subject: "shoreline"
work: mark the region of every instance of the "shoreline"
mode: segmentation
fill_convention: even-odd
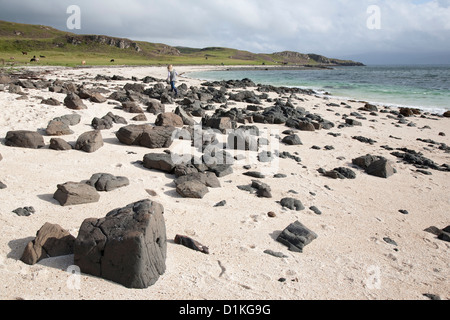
[[[344,101],[352,101],[350,100],[358,101],[362,103],[368,103],[373,104],[379,107],[386,107],[400,109],[405,108],[418,109],[427,114],[434,115],[442,116],[445,112],[450,111],[450,106],[449,108],[439,107],[420,106],[387,102],[381,102],[369,99],[363,99],[341,96],[332,94],[328,92],[325,89],[319,90],[305,87],[295,86],[281,86],[283,87],[294,88],[298,88],[306,90],[311,90],[315,92],[318,96],[322,97],[326,97],[336,99]],[[241,71],[250,70],[258,70],[265,71],[260,67],[255,68],[249,67],[238,67],[234,68],[223,68],[219,69],[215,68],[212,68],[208,70],[201,70],[204,71],[224,71],[237,70]],[[286,67],[286,68],[281,67],[279,68],[273,68],[273,70],[307,70],[311,68],[298,68],[300,69]],[[240,79],[228,79],[231,80],[242,80]],[[278,85],[274,85],[272,86],[279,87]],[[194,73],[199,71],[193,71]],[[194,78],[198,80],[200,79]]]
[[[435,116],[442,116],[445,112],[450,111],[450,106],[448,109],[440,107],[434,107],[406,105],[389,102],[381,102],[368,99],[363,99],[333,95],[324,90],[323,91],[310,88],[295,86],[282,86],[280,87],[295,88],[314,91],[319,96],[323,98],[330,98],[346,102],[351,101],[355,101],[372,104],[378,107],[385,107],[399,109],[405,108],[418,109],[427,114]],[[240,66],[202,65],[181,65],[176,67],[183,71],[186,68],[190,69],[189,73],[215,71],[222,71],[239,70],[244,71],[259,70],[263,71],[268,68],[274,70],[311,70],[315,69],[311,67],[293,66]],[[128,69],[165,69],[165,66],[150,66],[128,65],[116,65],[114,66],[79,66],[75,67],[55,66],[50,67],[38,66],[21,66],[19,67],[25,70],[32,70],[37,69],[38,71],[47,70],[59,70],[72,69],[76,70],[113,69],[117,69],[118,70],[123,68]],[[184,76],[184,78],[189,78],[193,80],[208,81],[196,78]],[[315,70],[324,70],[324,68],[318,68]],[[243,80],[241,79],[227,79],[230,80]]]
[[[99,67],[90,69],[70,68],[53,70],[43,76],[48,80],[71,84],[102,92],[108,101],[98,103],[83,99],[87,109],[72,110],[62,104],[68,94],[42,89],[21,87],[22,94],[10,93],[7,85],[0,92],[0,103],[5,106],[0,123],[0,180],[8,187],[0,190],[2,232],[0,236],[0,298],[34,300],[373,300],[427,300],[430,294],[449,300],[449,243],[426,230],[433,226],[441,230],[450,224],[448,209],[449,172],[416,167],[391,154],[403,150],[415,150],[440,165],[450,163],[450,157],[442,145],[449,145],[450,127],[448,118],[414,115],[401,118],[392,113],[362,111],[363,103],[288,92],[268,92],[259,105],[230,98],[245,89],[237,87],[227,88],[227,102],[200,101],[199,93],[205,94],[201,80],[179,77],[179,85],[185,84],[188,97],[196,97],[206,114],[239,110],[272,108],[278,100],[285,107],[289,100],[294,108],[304,109],[315,122],[320,118],[332,122],[335,127],[305,131],[289,127],[284,124],[251,122],[237,124],[258,127],[262,136],[280,141],[276,147],[280,155],[290,154],[290,158],[278,158],[277,177],[268,174],[257,179],[247,175],[249,171],[263,171],[265,163],[258,160],[235,162],[232,173],[218,178],[222,186],[212,189],[201,199],[184,198],[177,193],[173,175],[143,167],[144,156],[153,153],[176,152],[183,142],[179,141],[167,148],[154,149],[121,143],[115,134],[125,125],[116,123],[111,128],[100,131],[105,145],[91,154],[76,150],[56,151],[49,148],[51,136],[44,133],[50,120],[69,114],[78,114],[82,120],[69,128],[74,132],[59,137],[74,145],[80,135],[91,130],[94,117],[101,118],[110,112],[125,119],[130,124],[156,124],[157,116],[146,111],[142,92],[130,95],[144,109],[145,121],[132,120],[136,115],[125,110],[113,94],[124,91],[126,84],[142,85],[144,89],[153,89],[157,82],[143,83],[142,78],[166,79],[166,67],[120,68]],[[46,222],[58,224],[76,238],[85,219],[102,218],[110,211],[147,198],[163,205],[167,234],[166,271],[153,286],[145,289],[128,289],[114,282],[82,273],[75,275],[68,271],[74,263],[74,255],[46,258],[34,265],[24,264],[20,259],[25,247]],[[57,185],[70,181],[84,181],[101,172],[129,178],[129,186],[102,193],[97,203],[62,206],[53,198]],[[299,221],[318,235],[301,253],[292,251],[276,240],[282,231],[294,221]],[[386,158],[396,172],[388,178],[374,177],[353,164],[352,160],[369,154]],[[5,146],[6,133],[13,130],[29,130],[43,133],[45,148],[33,149]],[[195,251],[174,242],[176,235],[186,235],[208,247],[209,255]],[[270,186],[272,198],[265,198],[239,188],[251,184],[254,178]],[[355,171],[355,179],[335,179],[322,173],[344,167]],[[281,142],[287,130],[295,130],[302,144],[291,145]],[[304,205],[303,211],[280,205],[283,198],[295,198]],[[32,205],[36,212],[29,216],[17,216],[12,210]],[[183,102],[181,98],[165,104],[166,112],[172,113]],[[211,67],[181,67],[175,67],[179,73]],[[41,103],[50,97],[61,103],[53,106]],[[254,87],[247,87],[248,91],[261,95]],[[123,76],[122,80],[111,80],[114,75]],[[192,116],[200,124],[203,117]],[[224,200],[225,206],[215,206]],[[218,135],[219,142],[226,137]]]

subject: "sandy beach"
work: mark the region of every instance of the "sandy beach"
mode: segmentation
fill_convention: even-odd
[[[334,123],[335,128],[296,132],[303,144],[293,146],[278,142],[278,152],[296,153],[302,160],[279,159],[274,173],[286,174],[286,178],[274,178],[272,174],[260,180],[271,187],[272,198],[261,198],[237,187],[251,183],[255,178],[244,175],[246,171],[260,171],[264,164],[257,161],[235,161],[232,174],[219,178],[222,187],[212,189],[201,199],[182,198],[176,191],[172,175],[144,168],[140,163],[146,154],[165,150],[125,145],[117,141],[116,132],[124,125],[118,124],[101,132],[105,145],[92,154],[77,150],[57,151],[48,148],[51,137],[44,133],[51,119],[75,113],[81,116],[81,123],[70,127],[74,134],[59,137],[73,144],[82,133],[93,130],[91,124],[93,117],[102,117],[111,112],[126,119],[129,124],[141,124],[130,119],[136,116],[117,107],[120,103],[110,99],[102,104],[84,100],[87,110],[70,110],[62,104],[67,94],[51,92],[47,89],[22,89],[26,96],[8,92],[9,84],[4,84],[0,93],[1,116],[0,121],[0,179],[7,187],[0,190],[0,299],[53,300],[349,300],[429,300],[426,294],[438,296],[443,300],[450,299],[450,243],[425,230],[432,226],[442,229],[450,225],[449,172],[431,169],[425,174],[391,154],[398,148],[416,150],[439,165],[450,164],[450,154],[437,145],[419,141],[428,139],[450,145],[450,119],[428,114],[409,116],[403,125],[391,113],[359,111],[366,103],[298,93],[291,100],[293,104]],[[74,263],[74,255],[47,258],[29,266],[20,260],[25,247],[45,223],[59,224],[76,238],[84,219],[102,218],[110,211],[144,199],[150,199],[163,205],[167,236],[166,271],[153,286],[143,289],[129,289],[119,284],[86,274],[76,275],[68,271]],[[44,79],[71,82],[95,89],[101,88],[105,97],[129,83],[139,82],[147,76],[165,80],[168,71],[163,67],[112,67],[31,69]],[[70,181],[84,181],[100,171],[129,178],[129,186],[102,193],[99,202],[62,207],[53,197],[58,185]],[[276,240],[281,231],[297,220],[317,234],[317,238],[305,246],[302,253],[292,251]],[[385,157],[397,172],[388,178],[375,177],[354,166],[351,160],[368,154]],[[47,146],[38,150],[6,146],[4,142],[7,132],[16,130],[40,131]],[[209,248],[208,255],[174,243],[175,235],[189,236]],[[320,168],[331,170],[339,167],[351,168],[356,174],[356,179],[332,179],[319,172]],[[289,128],[283,124],[248,123],[258,127],[266,138],[273,138]],[[299,211],[284,208],[277,202],[287,196],[301,201],[306,209]],[[362,114],[361,125],[338,127],[352,111]],[[200,87],[203,81],[182,76],[177,85]],[[36,212],[29,216],[17,216],[12,210],[32,206]],[[179,74],[218,67],[176,67]],[[123,76],[126,80],[96,80],[96,75]],[[42,99],[54,98],[62,103],[57,106],[42,104]],[[246,108],[250,103],[234,102],[228,108]],[[355,140],[356,135],[377,141],[371,144]],[[146,112],[147,123],[154,124],[157,116]],[[266,250],[283,253],[281,258],[266,254]],[[179,104],[165,104],[167,111],[174,111]],[[268,92],[271,99],[289,97]],[[274,105],[262,99],[262,108]],[[321,215],[311,211],[312,205],[320,209]],[[175,151],[180,142],[176,142],[169,149]],[[226,206],[214,207],[224,199]],[[150,89],[156,82],[150,82],[144,86]],[[202,118],[193,117],[199,124]]]

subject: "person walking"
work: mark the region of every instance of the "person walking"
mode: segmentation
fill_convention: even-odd
[[[178,93],[178,91],[175,84],[176,84],[178,74],[176,70],[173,67],[173,65],[170,65],[166,68],[168,68],[168,77],[167,79],[171,86],[171,92],[175,92],[175,97],[177,97]]]

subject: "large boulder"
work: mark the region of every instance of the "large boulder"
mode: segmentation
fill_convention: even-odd
[[[145,200],[128,205],[123,208],[114,210],[108,213],[105,218],[97,219],[88,219],[83,222],[74,245],[74,261],[83,273],[88,274],[118,283],[128,288],[144,289],[154,284],[165,271],[166,267],[165,263],[167,252],[167,243],[165,222],[163,217],[164,209],[161,204],[149,200]]]
[[[5,140],[5,145],[7,146],[25,148],[38,149],[44,147],[45,143],[42,135],[37,132],[31,131],[21,130],[16,131],[8,131]]]
[[[73,254],[73,247],[75,239],[68,231],[63,229],[60,225],[55,224],[45,223],[37,233],[35,239],[29,242],[25,248],[21,257],[20,260],[29,265],[33,265],[45,258]]]
[[[76,142],[75,147],[76,150],[80,150],[88,153],[92,153],[96,151],[101,148],[104,144],[102,136],[100,130],[96,130],[92,131],[86,132],[79,136],[79,137]]]
[[[128,145],[137,145],[146,147],[151,149],[166,148],[170,147],[173,141],[173,134],[176,128],[172,127],[153,127],[147,124],[142,125],[131,125],[120,128],[116,134],[116,136],[121,143]]]
[[[59,202],[63,206],[67,206],[84,204],[98,202],[100,196],[95,188],[85,183],[69,182],[57,185],[57,190],[52,197]]]
[[[183,119],[178,115],[174,113],[170,112],[165,112],[167,113],[162,113],[158,115],[156,120],[155,123],[156,126],[175,127],[183,127],[184,123],[183,124]]]
[[[287,246],[290,251],[297,252],[303,252],[303,248],[317,238],[317,234],[310,230],[298,221],[296,221],[288,226],[277,238],[277,241]]]

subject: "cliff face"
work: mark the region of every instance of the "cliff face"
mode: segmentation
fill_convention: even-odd
[[[352,66],[363,66],[363,64],[361,63],[348,60],[342,60],[330,58],[321,55],[315,54],[304,54],[296,52],[290,51],[284,51],[282,52],[274,53],[274,55],[280,57],[287,63],[298,63],[296,64],[308,63],[314,61],[319,64],[323,65]]]
[[[78,36],[66,35],[67,43],[74,45],[80,45],[84,43],[87,44],[94,42],[99,44],[103,44],[113,46],[122,49],[134,48],[138,52],[142,51],[137,43],[127,39],[114,38],[112,37],[97,35],[84,35]]]

